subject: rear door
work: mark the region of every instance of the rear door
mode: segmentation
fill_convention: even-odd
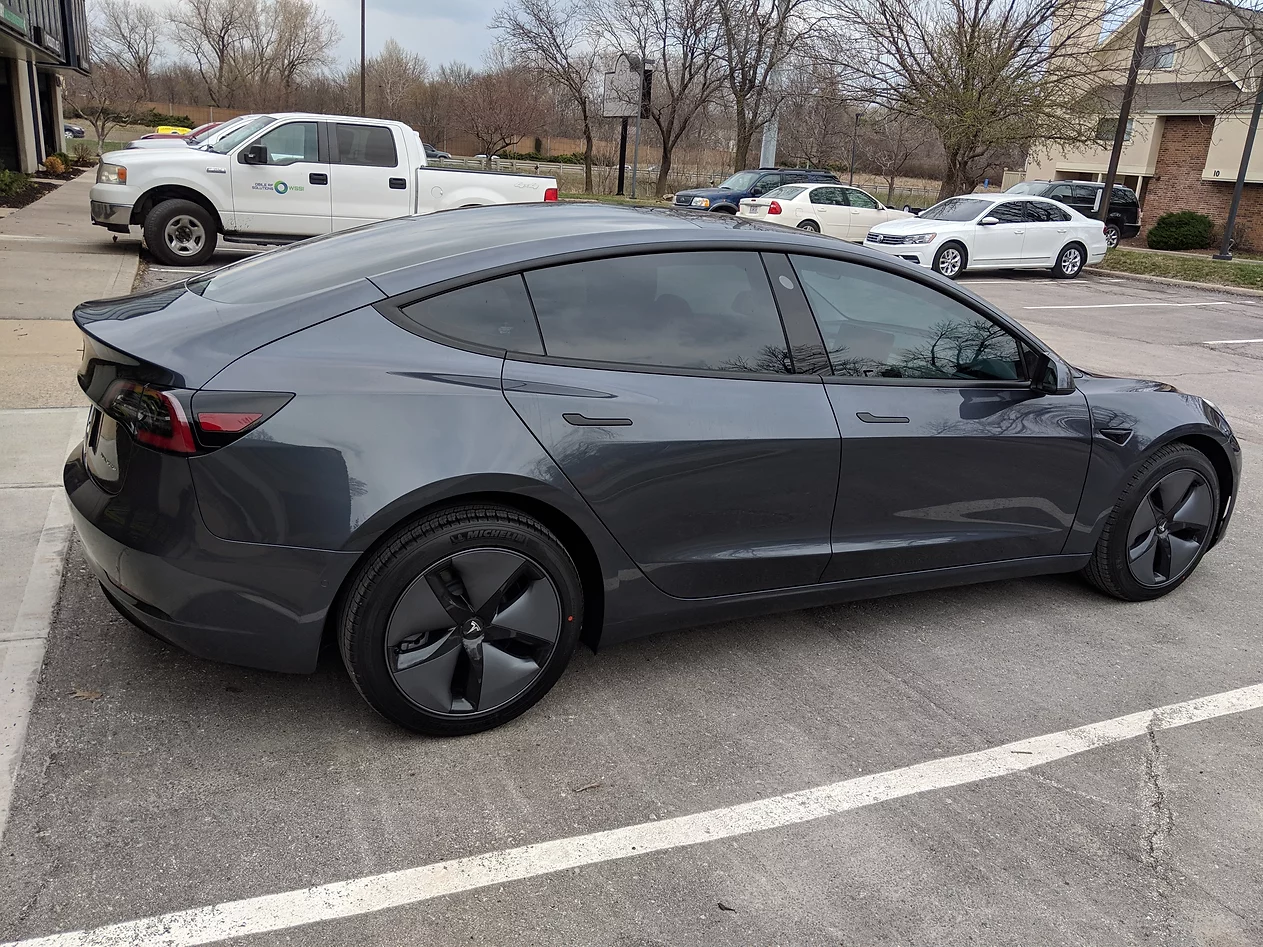
[[[761,256],[753,251],[662,253],[595,260],[530,271],[524,275],[542,332],[545,356],[509,355],[504,368],[504,390],[509,402],[623,547],[657,587],[675,597],[696,598],[816,583],[830,555],[830,527],[839,470],[837,426],[820,377],[796,373]]]
[[[314,121],[292,121],[270,127],[266,132],[241,146],[230,163],[230,174],[237,231],[245,233],[311,236],[330,233],[331,219],[328,149],[321,133],[321,123]],[[259,145],[267,149],[266,164],[246,164],[242,160],[248,150]]]
[[[1020,264],[1023,257],[1023,248],[1026,230],[1025,201],[1011,200],[994,205],[982,219],[994,218],[999,222],[992,224],[976,223],[974,241],[969,260],[970,265],[989,267]]]
[[[1062,247],[1069,241],[1070,213],[1058,204],[1030,200],[1025,201],[1027,225],[1023,246],[1023,257],[1028,265],[1051,265]]]
[[[332,159],[333,163],[331,176],[333,229],[337,231],[376,221],[409,215],[412,205],[412,190],[416,185],[412,171],[407,166],[406,152],[391,127],[372,123],[330,122],[329,126]]]

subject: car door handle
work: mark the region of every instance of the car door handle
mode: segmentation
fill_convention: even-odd
[[[578,413],[564,413],[562,417],[569,424],[577,426],[630,426],[633,422],[628,418],[590,418]]]
[[[1064,234],[1068,232],[1066,228],[1062,228],[1057,230],[1057,233],[1062,234]]]
[[[328,185],[328,175],[324,173],[313,172],[309,174],[309,183],[315,185]]]
[[[1019,229],[1021,230],[1016,230],[1012,231],[1012,233],[1020,235],[1020,234],[1024,234],[1024,229]]]
[[[858,419],[866,423],[909,423],[909,418],[900,416],[877,416],[867,412],[859,412],[855,415]]]
[[[392,189],[406,189],[407,185],[406,179],[401,177],[393,177],[389,179],[389,187]]]

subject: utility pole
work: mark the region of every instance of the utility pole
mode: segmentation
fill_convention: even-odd
[[[858,109],[855,113],[854,120],[850,161],[849,170],[849,185],[854,185],[854,174],[856,155],[856,147],[858,131],[858,126],[860,121],[861,113]]]
[[[366,69],[365,42],[366,0],[361,0],[360,35],[360,112],[361,116],[366,116]]]
[[[1231,249],[1233,241],[1233,233],[1245,182],[1249,163],[1263,107],[1263,75],[1258,80],[1259,88],[1254,105],[1232,198],[1228,218],[1224,228],[1221,248],[1219,253],[1214,255],[1213,259],[1227,261],[1232,259]]]
[[[1122,149],[1125,139],[1144,47],[1151,15],[1155,0],[1144,0],[1140,11],[1136,37],[1125,83],[1121,106],[1099,208],[1099,219],[1104,223],[1108,221],[1108,214]]]

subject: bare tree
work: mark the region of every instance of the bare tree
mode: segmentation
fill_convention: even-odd
[[[182,0],[170,7],[167,14],[170,34],[175,45],[191,57],[212,106],[230,106],[241,83],[240,56],[255,11],[253,0]]]
[[[128,121],[144,95],[144,89],[138,77],[121,63],[95,58],[89,75],[73,74],[67,76],[64,92],[65,98],[73,113],[90,124],[96,136],[98,153],[102,152],[109,132],[115,127]]]
[[[521,67],[499,64],[465,79],[457,89],[456,100],[461,111],[465,127],[481,148],[489,168],[493,157],[505,147],[518,141],[524,132],[536,130],[542,120],[544,111],[541,99],[529,73]]]
[[[779,110],[781,125],[778,147],[785,159],[823,168],[836,162],[846,147],[855,107],[843,89],[835,68],[803,57],[791,60],[786,70],[787,75],[783,99]]]
[[[879,111],[874,114],[864,116],[860,127],[863,132],[860,149],[864,162],[885,180],[887,187],[885,200],[888,205],[893,199],[897,178],[918,154],[923,154],[934,133],[922,121],[897,112]]]
[[[890,111],[920,119],[934,129],[945,151],[945,174],[939,198],[972,191],[997,161],[997,155],[1041,141],[1083,142],[1095,138],[1095,117],[1084,94],[1115,72],[1092,55],[1102,26],[1100,0],[827,0],[833,15],[820,22],[831,30],[830,59],[852,74],[855,94]]]
[[[311,0],[257,0],[250,4],[243,18],[240,71],[266,98],[266,104],[273,108],[278,99],[286,106],[290,104],[299,83],[308,80],[334,64],[334,50],[342,35],[332,19]]]
[[[579,114],[584,141],[585,193],[593,190],[593,157],[594,143],[591,121],[592,89],[596,68],[596,48],[592,37],[585,5],[578,0],[510,0],[509,4],[498,12],[491,23],[492,28],[502,32],[507,47],[514,56],[564,90]]]
[[[655,191],[659,198],[665,194],[674,151],[703,109],[715,99],[724,82],[721,57],[723,42],[718,0],[608,0],[602,14],[602,26],[608,40],[623,53],[638,62],[652,61],[652,95],[647,112],[660,137],[661,154]]]
[[[151,97],[151,76],[163,37],[162,19],[154,8],[140,0],[97,0],[90,9],[93,34],[93,45],[99,59],[124,66],[137,77],[143,97]]]
[[[808,24],[807,12],[811,8],[811,0],[717,0],[724,41],[724,72],[735,115],[735,139],[734,170],[739,171],[749,166],[749,154],[754,136],[767,124],[785,89],[777,74],[807,34]]]

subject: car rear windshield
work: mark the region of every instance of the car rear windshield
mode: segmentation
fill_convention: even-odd
[[[220,138],[208,146],[210,150],[220,154],[226,154],[238,145],[251,137],[276,120],[271,115],[262,115],[242,125],[238,128]]]
[[[991,202],[972,198],[951,198],[937,204],[922,212],[919,216],[924,219],[951,221],[969,221],[973,220],[986,209],[991,206]]]
[[[805,185],[783,185],[763,195],[764,199],[770,199],[791,200],[807,189]]]

